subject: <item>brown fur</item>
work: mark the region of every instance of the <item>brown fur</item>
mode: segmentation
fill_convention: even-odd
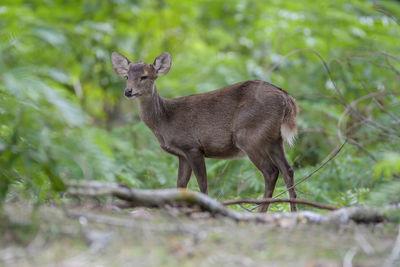
[[[171,63],[170,55],[165,53],[158,57],[153,64],[139,63],[131,63],[121,55],[113,53],[113,67],[119,75],[128,77],[125,95],[130,98],[137,97],[139,104],[139,114],[144,123],[152,130],[159,142],[162,149],[178,157],[179,165],[177,186],[186,188],[192,171],[196,176],[201,192],[208,193],[206,169],[204,157],[225,159],[239,157],[247,155],[254,164],[263,174],[265,181],[265,190],[264,197],[271,197],[280,170],[288,188],[293,185],[293,171],[285,156],[283,144],[283,127],[294,137],[296,130],[296,118],[298,111],[295,100],[285,91],[267,82],[255,80],[242,82],[203,94],[193,95],[169,99],[160,96],[156,88],[155,81],[158,76],[166,74],[169,70]],[[289,192],[291,198],[296,198],[296,191],[292,188]],[[260,210],[265,212],[269,205],[263,205]],[[291,211],[297,210],[295,204],[291,204]]]

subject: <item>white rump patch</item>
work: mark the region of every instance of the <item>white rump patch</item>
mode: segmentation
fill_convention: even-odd
[[[297,133],[296,129],[292,129],[287,126],[286,124],[282,124],[281,127],[281,134],[285,142],[286,141],[289,145],[291,147],[293,147],[296,137]]]

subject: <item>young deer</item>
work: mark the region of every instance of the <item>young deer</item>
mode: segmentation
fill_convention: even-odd
[[[118,75],[127,78],[126,88],[124,94],[129,99],[137,98],[139,106],[139,115],[142,120],[151,130],[158,140],[162,149],[178,157],[179,161],[177,188],[186,188],[193,170],[201,192],[208,194],[205,157],[225,159],[240,157],[247,155],[253,163],[261,172],[265,181],[264,199],[272,197],[276,182],[280,171],[288,189],[294,185],[293,170],[286,158],[283,143],[283,139],[292,146],[297,132],[296,118],[298,111],[296,101],[285,91],[267,82],[256,80],[242,82],[203,94],[193,95],[169,99],[161,97],[157,90],[155,82],[158,77],[168,73],[171,66],[171,57],[169,53],[164,53],[157,57],[152,65],[141,62],[133,63],[117,52],[112,52],[112,59],[113,68]],[[289,191],[290,199],[296,199],[296,193],[292,187]],[[263,204],[258,211],[264,211],[268,210],[268,204]],[[290,203],[291,211],[296,211],[296,204]]]

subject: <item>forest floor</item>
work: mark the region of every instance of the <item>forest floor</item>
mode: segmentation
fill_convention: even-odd
[[[108,208],[101,208],[88,205],[82,206],[72,205],[62,208],[54,205],[42,205],[33,212],[33,208],[25,204],[6,204],[0,219],[0,265],[9,266],[185,266],[349,266],[380,266],[389,261],[397,236],[398,226],[390,223],[371,225],[319,225],[283,223],[280,227],[271,225],[251,223],[238,223],[222,217],[211,217],[206,213],[192,213],[188,215],[184,211],[171,208],[166,210],[150,209],[133,209],[118,211]]]

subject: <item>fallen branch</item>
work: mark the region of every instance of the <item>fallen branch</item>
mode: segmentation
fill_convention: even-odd
[[[385,221],[386,217],[383,212],[389,210],[400,209],[400,205],[393,205],[382,210],[376,208],[364,207],[353,207],[338,209],[327,214],[321,214],[309,211],[304,211],[293,213],[278,213],[258,214],[231,210],[227,208],[221,203],[200,192],[189,191],[184,189],[139,190],[114,183],[104,183],[97,181],[90,181],[86,182],[66,182],[67,190],[67,194],[73,196],[100,197],[109,196],[113,196],[128,202],[133,206],[156,207],[162,207],[166,205],[175,205],[198,206],[203,210],[216,215],[221,215],[236,221],[255,222],[273,224],[278,226],[287,227],[300,223],[333,224],[345,224],[351,221],[358,223],[373,223]],[[274,202],[284,201],[275,198]],[[264,200],[256,200],[260,202]]]
[[[226,208],[219,202],[211,198],[204,194],[198,192],[190,191],[183,189],[171,189],[149,190],[138,190],[117,184],[113,183],[106,183],[95,181],[90,181],[86,182],[71,182],[67,183],[68,188],[67,193],[73,196],[86,196],[90,197],[113,196],[128,202],[133,206],[154,207],[161,207],[166,205],[181,204],[195,206],[199,206],[200,208],[213,214],[219,214],[238,221],[245,221],[250,220],[249,216]]]
[[[323,204],[297,199],[282,199],[267,198],[263,199],[238,199],[228,200],[221,203],[226,206],[228,205],[241,204],[245,203],[248,204],[255,204],[274,203],[293,203],[306,205],[321,209],[332,210],[337,210],[338,208],[329,205]]]

